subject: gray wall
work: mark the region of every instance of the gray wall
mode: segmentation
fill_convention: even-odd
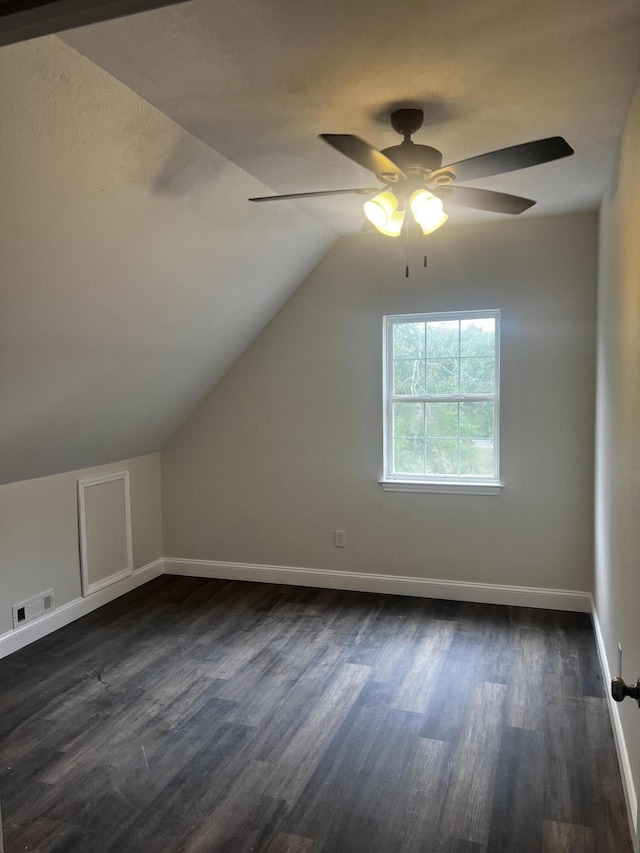
[[[150,455],[92,468],[0,486],[0,636],[12,629],[12,604],[53,588],[57,608],[81,596],[81,582],[79,553],[77,479],[128,469],[130,473],[132,530],[134,570],[162,557],[160,478],[160,454]]]
[[[415,257],[411,277],[405,281],[402,246],[377,235],[344,238],[332,250],[162,453],[165,556],[347,570],[588,591],[592,584],[593,436],[597,217],[593,213],[443,228],[429,239],[429,270]],[[382,468],[381,381],[381,319],[384,314],[497,307],[502,310],[502,472],[505,488],[500,496],[384,493],[377,481]],[[333,548],[332,529],[346,529],[347,548]]]
[[[640,93],[638,89],[629,114],[623,141],[617,184],[601,208],[598,304],[597,418],[596,439],[595,600],[610,670],[617,671],[617,641],[623,643],[625,678],[634,682],[640,673],[640,623],[637,610],[640,599]],[[640,783],[640,715],[636,704],[628,700],[619,707],[636,792]]]

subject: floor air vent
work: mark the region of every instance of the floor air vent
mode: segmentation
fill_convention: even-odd
[[[54,608],[54,598],[53,589],[14,605],[13,606],[13,627],[15,628],[33,621],[38,618],[46,612]]]

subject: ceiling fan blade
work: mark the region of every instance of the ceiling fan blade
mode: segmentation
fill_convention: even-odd
[[[250,198],[249,201],[258,202],[314,197],[347,194],[357,194],[368,195],[380,193],[383,188],[350,188],[348,189],[342,189],[319,191],[312,191],[297,193],[277,195],[265,197],[260,197]]]
[[[574,151],[564,138],[557,136],[509,147],[480,155],[445,166],[429,174],[429,183],[437,182],[438,176],[446,172],[453,172],[459,181],[469,181],[525,168],[541,164],[572,155]]]
[[[350,134],[319,134],[323,140],[349,158],[371,171],[382,181],[386,183],[392,183],[402,179],[406,179],[406,175],[393,161],[380,151],[358,137]]]
[[[446,187],[446,196],[443,192],[443,200],[447,203],[489,211],[510,214],[519,214],[533,206],[536,202],[526,198],[498,192],[474,188],[462,187],[454,185]]]

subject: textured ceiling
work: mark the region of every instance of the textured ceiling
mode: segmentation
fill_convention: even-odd
[[[193,134],[279,193],[372,183],[368,174],[317,139],[319,132],[356,133],[381,148],[399,141],[386,120],[392,105],[417,105],[426,108],[426,124],[417,140],[441,149],[446,162],[549,135],[564,135],[576,150],[574,158],[475,183],[539,200],[528,216],[596,208],[616,155],[617,142],[638,73],[640,34],[640,4],[635,0],[482,0],[422,0],[367,0],[324,0],[236,0],[231,4],[196,1],[67,33],[63,38]],[[355,197],[297,202],[304,210],[327,221],[343,233],[355,232],[362,225],[361,202]],[[487,218],[490,214],[451,210],[451,222]]]
[[[2,187],[0,208],[0,482],[37,477],[159,450],[257,335],[341,233],[356,233],[364,222],[358,197],[252,205],[246,199],[253,195],[371,183],[370,175],[316,138],[319,132],[357,133],[381,148],[397,141],[386,120],[391,107],[424,106],[427,121],[417,140],[441,149],[446,162],[549,135],[564,135],[577,151],[573,158],[475,183],[540,201],[525,217],[597,207],[613,168],[624,118],[638,74],[640,5],[636,0],[526,0],[461,0],[457,2],[246,0],[224,3],[195,0],[71,32],[0,49],[0,164]],[[502,217],[454,208],[449,223]]]

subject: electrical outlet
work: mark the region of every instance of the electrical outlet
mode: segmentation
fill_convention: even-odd
[[[334,530],[334,546],[338,548],[344,548],[346,543],[346,535],[344,530]]]

